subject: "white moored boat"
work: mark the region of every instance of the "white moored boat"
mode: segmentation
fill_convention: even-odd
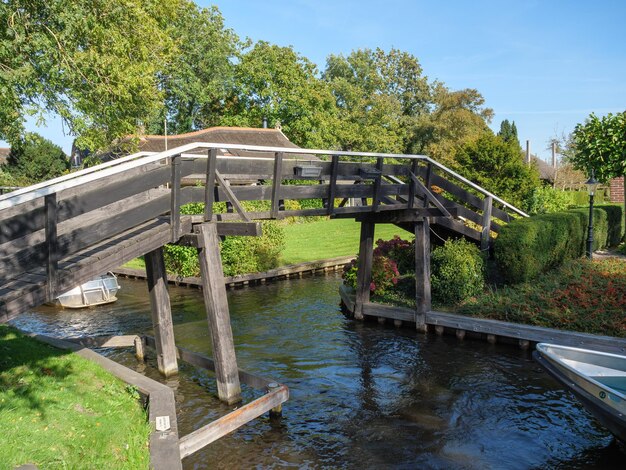
[[[570,347],[539,343],[533,357],[555,378],[575,394],[588,411],[622,443],[626,443],[626,356]]]
[[[105,304],[117,301],[116,294],[120,287],[114,274],[109,272],[72,289],[66,292],[55,299],[55,304],[59,305],[64,308],[81,308]]]

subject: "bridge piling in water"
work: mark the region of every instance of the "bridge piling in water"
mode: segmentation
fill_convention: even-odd
[[[219,238],[216,223],[203,223],[196,228],[198,237],[198,250],[203,289],[202,289],[205,305],[215,360],[217,385],[219,399],[229,404],[241,402],[241,390],[237,365],[227,297],[219,248]]]
[[[162,247],[145,254],[146,273],[151,305],[151,314],[154,331],[157,354],[157,366],[160,373],[167,377],[177,373],[178,369],[170,300],[167,288],[167,278]]]

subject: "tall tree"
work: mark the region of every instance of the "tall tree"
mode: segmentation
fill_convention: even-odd
[[[506,119],[501,122],[500,130],[497,135],[501,138],[506,142],[514,142],[517,146],[521,148],[518,137],[517,130],[514,120],[512,123]]]
[[[393,48],[388,52],[381,50],[362,49],[354,51],[349,56],[337,55],[329,55],[323,76],[324,80],[330,84],[335,98],[342,124],[337,131],[340,147],[347,150],[390,152],[406,153],[411,146],[411,137],[410,128],[415,119],[429,112],[431,100],[431,91],[426,77],[422,77],[422,68],[417,59],[408,53]]]
[[[26,133],[23,139],[14,143],[9,154],[5,168],[9,173],[22,182],[26,182],[30,184],[53,178],[61,175],[69,169],[69,160],[67,156],[60,147],[36,133]]]
[[[228,97],[221,123],[228,125],[259,127],[265,116],[271,126],[279,125],[294,143],[304,147],[330,147],[335,144],[330,130],[340,125],[336,120],[336,110],[334,100],[327,85],[318,79],[316,66],[306,58],[298,54],[290,47],[282,47],[260,40],[241,56],[235,70],[235,86],[232,95]]]
[[[168,132],[179,134],[212,126],[220,122],[224,105],[229,94],[234,87],[234,63],[241,46],[239,39],[232,30],[225,28],[223,18],[217,7],[199,8],[194,3],[184,3],[178,11],[174,22],[168,26],[168,32],[175,46],[175,50],[158,74],[160,88],[164,94],[164,105],[147,125],[149,133],[164,134],[164,119],[168,120]]]
[[[480,93],[474,89],[451,91],[441,83],[437,82],[434,86],[432,112],[422,117],[415,125],[414,149],[412,153],[424,153],[441,162],[452,167],[456,166],[455,155],[459,148],[485,134],[491,134],[488,124],[493,114],[492,110],[484,107],[484,99]]]
[[[161,105],[161,97],[156,87],[156,76],[161,63],[167,60],[172,44],[165,30],[186,0],[146,1],[135,0],[7,0],[0,2],[0,89],[3,97],[0,101],[0,138],[17,143],[22,133],[26,114],[56,113],[62,117],[70,132],[78,136],[78,142],[81,147],[99,147],[115,137],[136,131],[137,120],[144,120]]]
[[[519,148],[512,142],[505,142],[498,136],[488,133],[484,133],[478,138],[462,146],[456,153],[456,158],[461,174],[517,207],[524,207],[534,188],[540,187],[539,175],[536,167],[527,165],[520,156]]]
[[[578,124],[573,131],[574,151],[569,159],[573,166],[589,175],[593,169],[597,180],[606,183],[612,178],[626,176],[626,111],[615,114],[610,113],[600,119],[592,113],[583,124]],[[626,194],[624,200],[624,216],[626,225]]]

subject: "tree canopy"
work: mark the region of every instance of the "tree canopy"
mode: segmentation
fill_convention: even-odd
[[[69,169],[69,159],[62,149],[49,140],[35,133],[26,133],[23,139],[13,145],[9,154],[6,165],[3,167],[21,184],[30,184],[53,178],[61,175]]]
[[[506,142],[499,137],[490,133],[484,133],[478,138],[462,146],[456,153],[456,158],[459,168],[464,176],[514,205],[522,208],[534,189],[540,186],[538,170],[533,165],[528,165],[523,161],[518,147],[512,142]]]
[[[510,122],[506,119],[501,122],[500,129],[497,135],[501,138],[506,142],[512,142],[516,143],[521,148],[518,137],[517,128],[514,121]]]
[[[574,152],[569,156],[569,160],[575,167],[589,175],[593,169],[596,177],[600,182],[606,182],[612,178],[626,175],[626,111],[615,115],[610,113],[600,119],[592,113],[583,124],[578,124],[573,133]]]
[[[168,28],[170,38],[173,42],[175,50],[163,64],[157,74],[158,86],[163,94],[163,105],[147,125],[147,130],[154,134],[164,134],[164,120],[167,119],[169,134],[180,134],[220,124],[225,102],[234,88],[234,64],[242,45],[234,31],[225,28],[223,18],[217,7],[199,8],[194,3],[183,3],[178,11],[174,21]]]
[[[18,141],[23,133],[25,115],[52,112],[62,117],[70,132],[78,136],[80,146],[96,146],[106,144],[114,137],[135,131],[138,119],[145,119],[161,105],[161,95],[156,86],[157,71],[172,49],[173,44],[167,33],[168,26],[186,0],[168,0],[163,2],[134,0],[7,0],[0,3],[0,86],[3,98],[0,102],[0,137],[13,143]]]
[[[318,72],[316,66],[306,58],[298,54],[290,47],[282,47],[260,40],[242,54],[235,68],[235,85],[224,107],[221,123],[227,125],[260,127],[264,116],[271,126],[281,125],[284,131],[294,143],[304,147],[332,146],[333,142],[331,131],[336,126],[334,102],[329,88],[317,78]]]

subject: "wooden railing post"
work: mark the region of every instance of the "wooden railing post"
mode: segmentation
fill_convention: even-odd
[[[375,212],[379,211],[380,197],[382,181],[382,176],[383,164],[384,160],[382,157],[378,157],[376,163],[376,168],[379,173],[374,180],[373,197],[373,205],[372,210]]]
[[[277,219],[280,218],[280,188],[282,180],[282,174],[283,152],[275,152],[275,158],[273,176],[273,182],[271,200],[271,218]]]
[[[56,192],[48,195],[44,197],[45,211],[45,224],[46,250],[47,260],[46,265],[47,281],[46,288],[47,300],[50,301],[56,297],[57,275],[58,266],[57,237],[57,197]]]
[[[331,170],[329,186],[328,194],[327,211],[328,215],[332,215],[334,212],[334,203],[336,195],[336,187],[338,174],[339,160],[339,155],[333,155],[331,162]]]
[[[483,201],[483,209],[482,224],[481,239],[480,246],[483,251],[489,249],[490,240],[490,236],[491,218],[493,203],[493,199],[491,196],[487,196]]]
[[[219,399],[229,404],[241,401],[241,390],[237,365],[224,278],[219,246],[219,238],[216,224],[212,223],[200,224],[198,231],[198,251],[202,280],[203,294],[215,360],[215,372]]]
[[[215,198],[215,176],[217,165],[217,149],[213,148],[208,151],[207,170],[205,184],[205,201],[204,218],[205,222],[209,222],[212,220],[213,212],[213,205]]]
[[[426,170],[425,181],[424,185],[430,192],[431,188],[432,168],[432,164],[428,163]],[[424,199],[423,203],[424,207],[428,207],[428,200],[425,196]],[[417,175],[417,172],[413,174]]]
[[[408,181],[409,185],[408,204],[408,208],[412,209],[415,205],[416,188],[416,184],[411,175],[416,177],[418,169],[418,160],[416,159],[412,161]]]
[[[157,354],[157,362],[158,370],[166,377],[176,373],[178,370],[173,325],[172,321],[170,300],[167,288],[167,277],[163,255],[163,249],[159,248],[150,252],[145,255],[146,273],[151,305],[151,314],[154,331]]]
[[[179,154],[172,157],[171,162],[172,171],[171,182],[171,208],[170,212],[171,236],[171,242],[177,242],[181,235],[180,230],[180,216],[181,194],[181,179],[180,154]]]
[[[375,230],[375,223],[369,222],[361,222],[360,240],[359,249],[356,294],[354,315],[356,319],[361,320],[364,318],[363,313],[363,305],[369,303],[370,297],[370,287],[372,276],[373,248],[373,242]]]
[[[415,223],[415,265],[416,273],[415,277],[416,295],[416,328],[420,331],[425,332],[427,327],[425,320],[425,314],[431,311],[431,301],[430,258],[430,231],[428,217]]]

